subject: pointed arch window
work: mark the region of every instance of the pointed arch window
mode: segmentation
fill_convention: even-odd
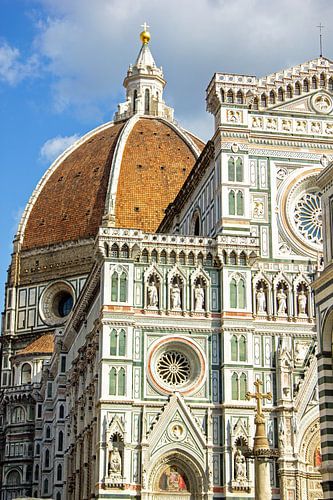
[[[150,112],[150,93],[149,89],[146,89],[145,92],[145,114],[149,114]]]
[[[232,90],[230,89],[227,93],[227,102],[229,103],[233,103],[234,101],[234,95]]]
[[[31,366],[29,363],[25,363],[22,365],[21,374],[21,383],[24,384],[31,384]]]
[[[114,328],[111,332],[110,337],[110,355],[114,356],[115,355],[117,354],[117,332]]]
[[[117,373],[115,367],[111,368],[109,375],[109,394],[112,395],[116,395],[116,389]]]
[[[163,250],[160,254],[160,263],[162,264],[166,264],[167,258],[166,252]]]
[[[229,285],[230,291],[230,307],[233,308],[237,308],[237,283],[235,279],[233,278],[230,282],[230,287]]]
[[[228,160],[228,181],[235,181],[235,161],[233,157],[230,157]]]
[[[299,96],[301,93],[301,87],[299,82],[296,82],[295,85],[295,95]]]
[[[121,257],[126,259],[129,258],[129,249],[128,245],[124,244],[121,249]]]
[[[43,492],[44,494],[48,494],[49,484],[48,479],[46,478],[44,479],[43,488]]]
[[[230,300],[230,307],[234,309],[245,309],[246,305],[246,291],[244,279],[238,276],[231,278],[229,286]]]
[[[112,287],[111,294],[111,300],[117,302],[118,300],[118,274],[116,271],[112,274],[111,283],[111,289]]]
[[[119,333],[119,345],[118,350],[119,348],[119,356],[125,356],[126,346],[126,333],[124,329],[121,329]]]
[[[244,362],[245,362],[247,358],[246,347],[246,339],[244,335],[241,335],[239,339],[238,345],[239,347],[239,361]]]
[[[126,333],[124,329],[122,329],[118,332],[116,329],[112,329],[110,333],[110,355],[113,356],[125,356],[126,352]]]
[[[127,275],[124,271],[120,276],[120,302],[126,302],[127,300]]]
[[[60,464],[58,464],[57,469],[57,481],[62,481],[62,465]]]
[[[136,113],[137,111],[137,105],[136,101],[138,96],[136,88],[133,93],[133,113]]]
[[[169,263],[171,264],[175,264],[176,260],[176,253],[173,251],[172,250],[169,256]]]
[[[292,98],[292,90],[291,85],[288,85],[286,89],[286,98],[288,99]]]
[[[236,161],[236,181],[239,182],[243,182],[243,162],[242,158],[238,157]]]
[[[157,262],[158,258],[158,255],[156,250],[154,249],[151,253],[151,258],[152,262]]]
[[[275,92],[272,90],[270,93],[270,104],[275,104],[276,100]]]
[[[284,100],[284,93],[282,88],[280,87],[278,90],[278,101],[280,101],[280,102]]]
[[[50,466],[50,453],[48,449],[46,449],[44,457],[44,467],[47,468]]]
[[[230,192],[229,190],[229,214],[231,215],[235,215],[235,193],[232,189]]]
[[[124,396],[126,392],[126,375],[125,368],[121,367],[117,369],[114,367],[112,367],[109,373],[109,394],[112,395]]]
[[[261,97],[261,106],[263,107],[267,107],[267,99],[266,94],[262,94]]]
[[[309,83],[308,79],[305,79],[303,82],[303,88],[304,92],[309,92]]]
[[[244,215],[244,203],[243,194],[240,190],[239,192],[238,190],[236,199],[237,211],[237,215]]]
[[[13,409],[12,418],[11,420],[13,424],[25,422],[25,411],[22,406],[18,406]]]
[[[321,73],[320,76],[320,87],[322,87],[322,88],[326,86],[326,77],[324,73]]]
[[[240,400],[244,400],[246,399],[247,387],[247,378],[245,374],[243,373],[242,373],[239,378],[239,398]]]
[[[238,381],[238,374],[234,372],[232,375],[231,381],[232,385],[232,400],[238,400],[239,398]]]
[[[125,270],[120,268],[114,271],[111,278],[111,300],[114,302],[127,302],[128,298],[128,278],[127,274]]]
[[[59,431],[58,438],[58,451],[63,451],[63,432],[61,431]]]
[[[237,103],[239,104],[243,104],[244,99],[243,98],[243,94],[241,90],[240,89],[237,93],[236,100],[237,98]]]
[[[231,379],[232,391],[232,400],[244,400],[246,399],[247,387],[247,377],[245,373],[241,373],[240,375],[235,372],[232,375]]]
[[[237,257],[235,252],[234,251],[230,253],[229,258],[229,264],[232,265],[236,265],[237,263]]]
[[[246,266],[247,261],[246,258],[246,254],[243,252],[241,252],[239,256],[239,264],[243,266]]]
[[[34,480],[37,481],[38,481],[39,477],[39,465],[37,464],[36,463],[34,475]]]
[[[185,254],[182,250],[179,255],[179,262],[181,265],[185,265]]]
[[[123,396],[125,395],[125,369],[121,367],[118,373],[118,395]]]
[[[253,100],[252,109],[257,110],[258,110],[258,99],[256,96]]]
[[[237,285],[237,304],[238,308],[243,309],[245,308],[245,284],[243,279],[240,279]]]
[[[117,244],[113,244],[111,248],[111,257],[116,258],[120,257],[119,256],[119,248]]]
[[[142,252],[141,257],[141,262],[148,263],[149,255],[148,256],[148,252],[145,248]]]
[[[236,335],[233,335],[231,339],[231,360],[234,361],[238,361],[238,339]]]
[[[317,89],[318,83],[317,85],[317,80],[316,76],[313,76],[311,81],[312,85],[312,89]]]

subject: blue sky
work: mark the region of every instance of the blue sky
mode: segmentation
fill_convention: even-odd
[[[4,284],[14,236],[20,215],[38,181],[56,155],[75,139],[96,126],[111,119],[117,104],[123,100],[122,82],[130,62],[134,62],[140,47],[138,36],[141,24],[146,21],[151,25],[151,49],[157,64],[162,65],[168,84],[165,94],[165,101],[175,108],[175,114],[180,123],[205,139],[212,135],[213,120],[205,111],[204,91],[214,71],[220,71],[262,75],[311,59],[318,56],[318,25],[320,21],[324,24],[324,55],[333,58],[333,36],[327,21],[333,18],[333,2],[329,0],[281,0],[277,2],[261,0],[0,0],[0,148],[1,183],[0,302],[2,310]]]

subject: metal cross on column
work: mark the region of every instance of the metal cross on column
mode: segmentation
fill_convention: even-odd
[[[256,392],[255,393],[247,392],[246,395],[246,399],[248,400],[255,399],[257,404],[256,419],[257,417],[261,418],[265,418],[264,417],[262,410],[262,399],[266,399],[270,401],[272,400],[272,394],[271,392],[267,393],[262,393],[260,392],[260,388],[263,384],[263,382],[259,379],[257,379],[254,383],[254,384],[256,388]]]

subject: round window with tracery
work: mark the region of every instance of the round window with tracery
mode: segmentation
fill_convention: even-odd
[[[183,385],[189,380],[191,373],[190,363],[186,356],[179,352],[173,351],[169,351],[162,354],[157,361],[157,365],[156,369],[157,373],[162,380],[169,385],[173,387],[178,387]]]
[[[322,218],[321,197],[321,193],[317,192],[318,193],[306,193],[295,203],[295,223],[298,230],[303,237],[311,243],[320,244],[322,243]]]
[[[155,340],[148,351],[147,364],[147,371],[148,379],[152,386],[161,394],[169,394],[176,391],[186,395],[198,392],[205,380],[206,366],[206,358],[200,346],[190,338],[183,336],[172,335]]]

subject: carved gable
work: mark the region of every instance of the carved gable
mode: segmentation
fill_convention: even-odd
[[[151,458],[168,451],[170,449],[182,449],[196,455],[202,463],[204,460],[206,444],[206,439],[194,417],[190,410],[179,393],[174,393],[165,407],[159,418],[148,435],[149,457]]]

